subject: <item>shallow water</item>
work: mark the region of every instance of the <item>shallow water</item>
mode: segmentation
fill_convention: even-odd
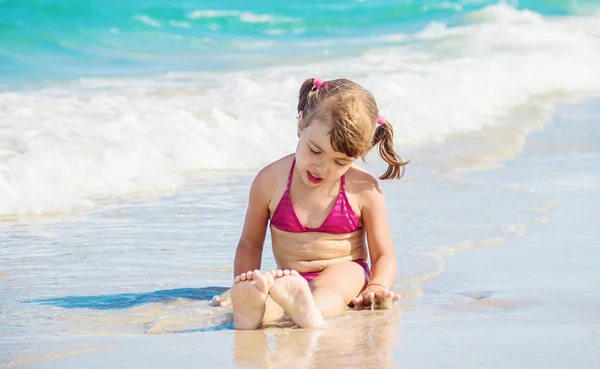
[[[146,340],[146,333],[197,332],[231,329],[231,315],[228,309],[209,307],[208,300],[228,287],[231,279],[233,255],[244,215],[247,192],[253,177],[252,173],[213,173],[203,175],[182,191],[163,197],[145,197],[101,204],[93,211],[35,218],[23,218],[1,224],[4,249],[0,259],[3,271],[0,295],[4,307],[0,323],[5,334],[1,340],[6,364],[18,360],[37,360],[48,355],[74,355],[81,350],[120,344],[124,335],[130,340]],[[447,167],[430,161],[421,165],[416,159],[402,181],[384,183],[392,232],[398,255],[400,270],[394,289],[404,296],[407,306],[421,305],[422,283],[443,273],[447,256],[484,246],[497,247],[522,234],[532,224],[547,216],[547,199],[536,193],[493,182],[463,178],[448,174]],[[274,268],[270,248],[266,246],[263,268]],[[381,170],[381,164],[374,162],[372,170]],[[82,348],[81,334],[87,336]]]
[[[132,199],[118,203],[108,202],[91,212],[2,223],[5,251],[0,258],[3,271],[0,288],[3,365],[78,367],[158,365],[195,366],[200,358],[204,364],[228,367],[275,367],[294,359],[293,367],[326,366],[369,367],[427,366],[432,367],[558,367],[570,361],[582,368],[593,368],[596,361],[598,299],[594,293],[600,273],[596,264],[598,231],[586,221],[597,215],[600,152],[594,131],[600,111],[597,99],[586,104],[558,109],[551,124],[529,137],[523,153],[494,169],[449,175],[445,165],[412,163],[411,174],[399,182],[384,183],[400,269],[394,288],[404,296],[397,308],[387,312],[352,312],[331,322],[331,328],[324,332],[276,328],[253,333],[232,331],[230,310],[208,306],[208,300],[225,289],[231,279],[231,262],[252,174],[226,173],[206,175],[183,191],[169,196]],[[264,268],[274,267],[267,246],[264,259]],[[536,341],[536,349],[527,348],[530,340]]]
[[[452,367],[594,367],[598,361],[598,275],[596,243],[600,236],[590,222],[597,218],[600,176],[600,104],[597,98],[600,87],[598,12],[593,2],[413,2],[394,5],[387,1],[352,4],[350,13],[337,1],[320,2],[325,9],[318,19],[299,9],[233,3],[196,5],[188,2],[107,4],[20,3],[0,1],[0,38],[5,46],[0,55],[0,367],[23,365],[34,367],[178,366],[297,367]],[[250,182],[261,165],[295,150],[295,98],[302,79],[312,76],[353,78],[374,92],[381,109],[394,124],[399,153],[412,161],[403,180],[383,183],[400,272],[392,288],[404,297],[395,310],[384,312],[352,312],[331,322],[331,329],[321,333],[288,328],[249,332],[233,332],[230,309],[210,307],[208,300],[231,284],[233,253],[241,230]],[[378,175],[385,167],[372,155],[364,166]],[[265,247],[263,268],[274,268],[270,247]],[[364,18],[365,8],[377,16]]]

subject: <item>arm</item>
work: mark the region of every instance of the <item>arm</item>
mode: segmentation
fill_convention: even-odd
[[[377,185],[365,192],[365,201],[362,210],[362,219],[366,229],[368,243],[371,262],[371,277],[370,284],[377,284],[389,289],[395,278],[397,270],[397,263],[386,213],[386,208],[384,196],[378,185]]]
[[[249,196],[249,202],[245,218],[243,230],[236,250],[234,262],[234,277],[249,270],[260,269],[263,248],[269,216],[269,206],[270,196],[268,174],[264,173],[267,169],[265,168],[257,175],[252,184]]]
[[[362,219],[366,229],[368,243],[371,261],[371,278],[365,290],[354,299],[353,303],[356,308],[374,307],[379,308],[390,308],[392,303],[401,297],[389,290],[395,278],[397,270],[397,263],[386,213],[385,199],[377,182],[373,177],[372,186],[365,190],[361,209]]]

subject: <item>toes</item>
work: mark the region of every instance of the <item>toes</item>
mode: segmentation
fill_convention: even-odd
[[[278,269],[276,270],[272,270],[270,273],[275,279],[287,276],[298,276],[301,274],[295,270],[285,269]]]
[[[273,284],[275,279],[272,272],[266,272],[268,273],[264,273],[264,277],[266,278],[268,287],[270,288]]]
[[[253,279],[255,274],[257,271],[258,270],[253,270],[255,271],[248,271],[244,273],[242,273],[234,278],[234,283],[238,283],[242,281],[251,280]],[[261,272],[259,271],[258,271],[259,274]]]

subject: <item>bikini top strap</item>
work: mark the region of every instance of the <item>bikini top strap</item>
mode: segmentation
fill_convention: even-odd
[[[295,166],[295,158],[294,158],[289,172],[287,184],[287,188],[288,192],[291,186],[291,183],[293,175],[293,171]]]
[[[343,193],[345,193],[346,189],[345,182],[345,175],[346,174],[342,175],[341,180],[340,191]]]

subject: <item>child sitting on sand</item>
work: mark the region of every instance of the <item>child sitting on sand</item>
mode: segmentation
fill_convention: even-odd
[[[235,329],[258,329],[263,323],[274,322],[286,315],[301,328],[312,328],[324,325],[324,318],[342,314],[346,306],[351,304],[358,308],[374,305],[381,307],[389,306],[400,297],[388,289],[395,278],[397,266],[389,228],[383,194],[376,178],[353,164],[358,157],[363,158],[377,144],[380,156],[388,163],[388,170],[381,176],[381,180],[401,178],[405,163],[394,151],[392,126],[379,113],[373,96],[359,85],[346,79],[324,80],[316,78],[307,80],[301,85],[298,106],[298,145],[295,153],[284,157],[268,165],[259,172],[252,184],[243,231],[235,254],[234,281],[231,292]],[[269,220],[272,237],[272,248],[279,270],[260,272],[263,246]],[[366,263],[370,255],[371,267]]]

